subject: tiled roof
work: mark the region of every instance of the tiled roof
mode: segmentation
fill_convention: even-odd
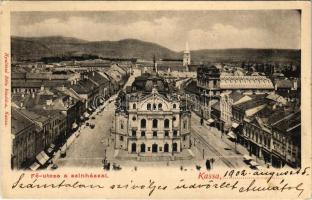
[[[185,91],[190,92],[188,93],[192,93],[198,95],[199,95],[201,94],[197,86],[196,80],[195,82],[194,80],[192,81],[185,87]]]
[[[270,79],[264,76],[221,76],[220,79],[220,88],[223,89],[269,89],[274,89],[273,85]]]
[[[20,114],[21,113],[30,119],[36,122],[40,122],[43,123],[49,120],[49,118],[48,117],[37,113],[29,110],[23,109],[19,109]]]
[[[277,80],[276,80],[275,84],[277,88],[292,88],[292,84],[291,80],[285,79],[281,79],[283,80],[279,79]]]
[[[11,87],[22,88],[40,88],[43,83],[42,81],[28,80],[29,81],[19,80],[11,80]]]
[[[109,83],[109,79],[108,81],[105,77],[101,76],[98,72],[92,72],[88,73],[88,78],[94,81],[100,85],[108,84]]]
[[[287,115],[279,120],[273,124],[273,128],[279,130],[281,133],[288,134],[292,132],[292,130],[299,126],[300,126],[301,122],[301,112],[296,112]]]
[[[212,108],[218,111],[220,111],[220,102],[218,101],[214,103],[212,101],[211,105],[212,103]]]
[[[263,105],[267,103],[267,100],[263,98],[259,98],[261,99],[253,99],[246,102],[245,102],[232,106],[238,109],[243,111],[244,112],[249,109],[257,107],[261,105]]]
[[[233,101],[234,103],[244,97],[245,95],[235,90],[236,91],[231,92],[229,95],[232,100],[233,98]]]
[[[83,79],[78,82],[78,84],[74,85],[70,85],[69,87],[73,89],[76,93],[81,94],[86,94],[90,93],[94,90],[96,89],[97,85],[96,85],[91,81],[87,79]]]
[[[19,112],[18,109],[14,108],[12,108],[11,113],[11,134],[17,135],[15,134],[17,134],[21,131],[30,126],[35,123],[32,121],[24,115]]]

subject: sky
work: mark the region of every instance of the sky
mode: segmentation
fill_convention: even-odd
[[[16,36],[30,37],[53,36],[60,36],[73,37],[90,41],[98,41],[107,40],[114,41],[131,38],[156,43],[175,51],[183,51],[187,42],[191,50],[204,49],[249,48],[268,48],[291,49],[300,49],[300,12],[296,10],[274,10],[240,11],[202,11],[117,11],[51,12],[16,12],[12,13],[11,24],[11,35]]]

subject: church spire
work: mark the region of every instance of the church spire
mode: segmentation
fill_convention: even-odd
[[[154,53],[153,60],[153,72],[156,72],[157,75],[158,72],[157,65],[156,58],[155,54]]]
[[[186,42],[185,49],[184,53],[190,53],[189,48],[188,42]]]
[[[188,43],[187,41],[186,44],[183,57],[183,65],[186,69],[187,72],[188,70],[188,65],[192,64],[191,63],[191,57]]]

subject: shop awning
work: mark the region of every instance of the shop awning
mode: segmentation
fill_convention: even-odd
[[[43,165],[49,160],[49,156],[43,151],[39,153],[36,157],[36,158],[41,165]]]
[[[36,162],[34,162],[29,168],[34,171],[38,169],[40,166],[41,165]]]
[[[233,139],[236,139],[236,136],[232,131],[228,133],[228,136]]]
[[[210,118],[209,120],[208,118],[208,123],[213,123],[214,121],[214,119]]]
[[[84,118],[88,118],[90,116],[89,113],[85,112],[84,114]]]
[[[78,127],[77,123],[74,122],[72,125],[72,129],[76,129]]]
[[[240,125],[238,123],[234,122],[233,121],[232,126],[234,128],[236,128]]]
[[[256,162],[254,161],[252,161],[251,160],[250,165],[255,167],[260,165]]]
[[[254,159],[248,155],[244,154],[246,155],[243,156],[244,160],[249,161]]]

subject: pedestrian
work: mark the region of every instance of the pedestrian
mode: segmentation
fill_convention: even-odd
[[[203,125],[204,121],[202,117],[200,120],[200,124]]]
[[[211,169],[210,159],[209,161],[207,158],[206,163],[206,169],[209,170]]]

